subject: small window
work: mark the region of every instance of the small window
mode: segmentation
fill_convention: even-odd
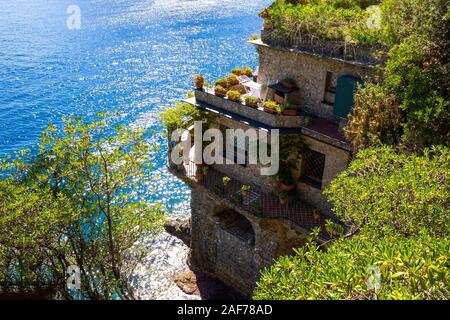
[[[328,92],[335,93],[336,91],[337,79],[334,73],[330,72],[327,72],[326,77],[325,91]]]
[[[307,150],[304,156],[304,169],[303,176],[302,180],[316,188],[321,189],[325,166],[325,159],[326,159],[325,155],[311,150]]]

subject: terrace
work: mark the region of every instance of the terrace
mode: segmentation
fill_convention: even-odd
[[[329,238],[325,231],[325,223],[327,219],[334,219],[323,214],[318,215],[314,207],[299,200],[297,196],[293,197],[286,203],[281,203],[279,198],[271,194],[267,193],[255,185],[251,186],[247,195],[241,190],[243,185],[239,180],[231,177],[229,183],[225,184],[223,178],[227,176],[215,168],[209,168],[208,173],[200,178],[197,174],[197,165],[192,161],[181,165],[170,168],[174,174],[192,186],[201,186],[227,202],[230,208],[235,208],[246,211],[259,218],[274,219],[285,219],[309,233],[314,227],[320,227],[324,231],[320,234],[321,240],[325,240]]]

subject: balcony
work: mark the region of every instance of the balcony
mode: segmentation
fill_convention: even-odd
[[[243,195],[241,189],[242,183],[232,177],[228,185],[224,186],[223,179],[226,175],[214,168],[209,168],[208,173],[202,181],[198,181],[196,177],[197,165],[191,161],[188,163],[171,169],[172,172],[192,186],[200,186],[229,203],[231,207],[235,206],[240,209],[246,211],[259,218],[276,219],[285,219],[309,233],[314,227],[321,227],[323,231],[320,235],[321,240],[325,241],[329,239],[325,231],[325,223],[327,219],[333,219],[322,215],[319,220],[314,214],[314,208],[307,204],[296,199],[292,199],[290,203],[282,205],[278,197],[268,194],[256,186],[252,186],[248,195]]]
[[[266,113],[262,107],[254,108],[249,107],[237,102],[231,101],[223,97],[217,96],[211,91],[205,90],[195,90],[195,97],[197,102],[202,102],[220,109],[240,116],[250,120],[255,121],[271,128],[299,128],[308,124],[310,118],[305,114],[298,111],[296,116],[288,116]]]

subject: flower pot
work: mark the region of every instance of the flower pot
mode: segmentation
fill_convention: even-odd
[[[285,199],[278,199],[280,200],[280,204],[283,206],[288,204],[289,200],[287,198]]]
[[[297,110],[295,109],[287,109],[283,110],[282,114],[286,116],[296,116],[297,114]]]
[[[271,108],[264,107],[264,111],[271,114],[273,114],[277,111],[275,109]]]
[[[202,173],[197,173],[196,175],[196,179],[199,183],[200,182],[204,181],[205,175]]]
[[[283,191],[290,192],[295,189],[295,184],[290,185],[284,184],[282,183],[280,187],[281,190]]]
[[[241,191],[241,193],[244,197],[248,197],[249,195],[249,191]]]
[[[282,80],[281,85],[284,87],[288,89],[292,89],[296,88],[296,84],[295,83],[285,82],[287,81],[283,81]]]
[[[282,103],[283,105],[285,98],[284,100],[284,96],[279,95],[275,93],[274,96],[274,101],[281,105]]]
[[[246,106],[256,109],[258,106],[258,104],[256,103],[250,103],[246,102]]]
[[[314,214],[314,219],[317,221],[321,220],[321,213],[319,211],[315,211]]]

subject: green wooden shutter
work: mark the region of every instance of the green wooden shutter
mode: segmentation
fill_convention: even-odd
[[[354,104],[354,95],[357,89],[357,85],[363,81],[361,79],[350,76],[342,76],[337,79],[336,95],[334,107],[334,113],[335,115],[343,118],[347,118],[353,108]]]

